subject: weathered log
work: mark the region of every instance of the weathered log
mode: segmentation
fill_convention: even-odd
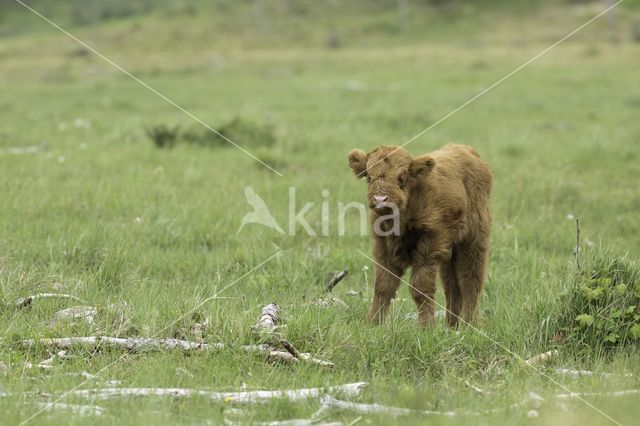
[[[253,330],[259,333],[263,333],[270,334],[274,332],[279,321],[280,307],[276,304],[272,303],[267,305],[262,308],[261,314],[259,318],[257,323],[253,326]]]

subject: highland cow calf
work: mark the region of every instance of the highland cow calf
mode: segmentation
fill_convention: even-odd
[[[491,173],[487,165],[471,147],[450,144],[434,152],[413,158],[406,150],[392,146],[382,146],[367,154],[361,150],[352,150],[348,156],[349,165],[358,178],[366,177],[368,184],[368,200],[373,231],[373,253],[376,264],[375,294],[370,310],[370,319],[374,324],[384,320],[406,269],[411,266],[410,291],[418,309],[418,319],[424,326],[434,321],[434,298],[438,268],[445,291],[447,323],[454,328],[460,318],[469,323],[475,317],[487,267],[491,220],[489,210],[489,201],[492,182]]]

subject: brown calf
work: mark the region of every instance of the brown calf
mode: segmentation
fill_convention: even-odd
[[[445,292],[448,324],[455,328],[460,317],[467,323],[474,319],[487,268],[491,220],[489,209],[492,176],[488,166],[471,147],[449,144],[434,152],[413,158],[406,150],[392,146],[382,146],[367,154],[361,150],[352,150],[348,156],[349,164],[357,177],[366,177],[368,184],[368,199],[373,230],[373,254],[376,264],[375,295],[369,312],[372,323],[380,323],[385,317],[406,269],[411,266],[410,290],[417,307],[420,324],[426,325],[434,321],[434,302],[436,276],[439,269]]]

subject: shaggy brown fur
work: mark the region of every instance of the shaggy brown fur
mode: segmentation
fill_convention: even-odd
[[[382,322],[400,284],[400,278],[407,268],[411,266],[410,290],[417,307],[420,324],[426,325],[434,321],[434,302],[436,276],[438,269],[445,290],[448,324],[455,327],[459,317],[468,322],[474,319],[487,268],[491,220],[488,206],[493,178],[488,166],[471,147],[449,144],[434,152],[413,158],[406,150],[392,146],[382,146],[367,154],[361,150],[352,150],[348,156],[349,164],[357,177],[366,177],[368,182],[368,199],[371,210],[370,217],[372,224],[383,216],[380,234],[373,232],[373,253],[376,263],[375,295],[370,310],[370,318],[373,323]],[[386,235],[394,219],[399,221],[399,231],[391,235]],[[391,215],[388,203],[395,203],[399,217]]]

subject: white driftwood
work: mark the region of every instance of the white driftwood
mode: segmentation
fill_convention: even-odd
[[[54,322],[58,321],[67,320],[76,320],[80,319],[85,321],[89,324],[92,324],[94,321],[94,317],[98,314],[98,309],[93,306],[84,306],[73,306],[59,311],[54,314],[52,318]]]
[[[280,309],[278,305],[273,303],[267,305],[262,308],[261,314],[259,318],[257,323],[253,326],[253,330],[257,332],[264,333],[273,333],[279,321],[279,317]]]
[[[15,301],[16,306],[21,307],[25,307],[30,305],[33,301],[37,299],[56,298],[71,299],[76,301],[83,302],[82,299],[72,295],[59,293],[37,293],[39,294],[32,295],[24,298],[20,298]]]
[[[279,421],[261,422],[255,424],[258,426],[341,426],[344,424],[340,422],[319,422],[318,420],[311,418],[313,419],[294,419]],[[246,423],[229,423],[231,424],[240,426]]]
[[[371,404],[357,403],[339,400],[328,396],[321,401],[322,408],[334,408],[367,414],[384,414],[394,416],[399,416],[415,414],[420,410],[416,410],[405,408],[386,406],[378,404]]]
[[[168,396],[179,398],[186,398],[199,397],[208,399],[212,401],[217,401],[243,403],[257,403],[275,399],[287,399],[291,401],[298,401],[311,398],[317,398],[327,393],[340,393],[346,396],[357,396],[367,384],[366,382],[359,382],[325,388],[313,388],[289,390],[256,391],[236,392],[218,392],[206,390],[181,388],[101,388],[81,390],[76,390],[66,394],[73,397],[81,397],[102,400],[120,397]]]
[[[339,400],[327,394],[321,401],[321,407],[315,415],[318,416],[331,409],[340,409],[365,414],[382,414],[396,417],[408,415],[435,416],[449,417],[464,416],[484,416],[488,414],[503,412],[510,409],[519,408],[532,402],[539,403],[541,398],[536,393],[530,393],[520,402],[509,405],[509,406],[476,411],[446,411],[424,410],[388,406],[374,403],[370,404],[358,403]]]
[[[577,377],[591,377],[595,376],[604,377],[633,377],[633,375],[629,373],[619,374],[602,372],[600,373],[587,370],[578,370],[562,368],[557,368],[553,371],[564,376]]]
[[[581,399],[587,397],[618,397],[632,395],[640,394],[640,389],[630,389],[626,390],[622,390],[609,392],[600,392],[602,393],[594,392],[574,393],[558,394],[553,397],[560,400],[577,398]]]
[[[223,348],[225,344],[219,343],[209,344],[173,339],[130,338],[122,338],[99,336],[87,336],[83,337],[48,338],[40,339],[29,339],[19,342],[22,346],[30,348],[39,345],[53,347],[61,349],[68,349],[74,347],[81,347],[89,349],[96,349],[106,347],[119,347],[133,352],[149,350],[171,350],[196,351],[218,350]]]
[[[327,394],[321,401],[321,407],[316,416],[323,414],[326,411],[332,409],[340,409],[365,414],[383,414],[397,417],[407,415],[440,416],[448,417],[463,416],[481,416],[494,413],[502,412],[510,409],[519,408],[528,404],[540,405],[545,399],[531,391],[521,402],[510,405],[506,407],[475,411],[443,411],[421,410],[388,406],[377,404],[370,404],[358,403],[339,400]],[[586,397],[619,397],[640,394],[640,389],[630,389],[617,391],[598,393],[579,393],[557,394],[550,397],[551,400],[557,400],[580,399]]]
[[[531,357],[525,361],[525,364],[530,365],[538,364],[544,362],[545,362],[559,355],[559,351],[557,350],[550,350],[550,351],[536,355],[532,357]]]
[[[84,405],[61,403],[57,403],[41,402],[37,404],[43,412],[44,411],[69,410],[73,415],[86,416],[99,416],[104,414],[104,408],[99,406],[91,405]]]

